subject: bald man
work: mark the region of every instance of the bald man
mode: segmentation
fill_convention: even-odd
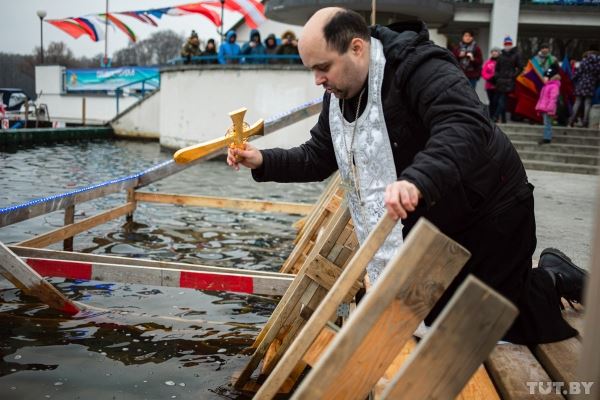
[[[303,64],[313,71],[316,83],[325,89],[322,111],[308,141],[297,148],[258,150],[250,145],[244,150],[229,150],[227,163],[235,169],[242,165],[250,169],[256,181],[303,182],[324,180],[339,168],[358,239],[362,243],[386,210],[395,218],[403,219],[366,269],[373,282],[419,217],[424,216],[472,253],[472,257],[425,320],[430,324],[468,273],[472,273],[519,306],[519,317],[504,338],[515,343],[543,343],[570,338],[578,333],[561,318],[560,296],[580,302],[585,273],[558,251],[547,251],[539,269],[531,269],[531,259],[536,243],[532,186],[528,181],[521,160],[508,139],[488,118],[483,106],[450,52],[433,44],[423,22],[369,27],[358,13],[340,8],[324,8],[315,13],[305,26],[298,46]]]

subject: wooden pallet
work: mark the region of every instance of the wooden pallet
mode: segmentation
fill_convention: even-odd
[[[247,365],[235,380],[235,387],[240,390],[254,390],[257,386],[253,384],[252,375],[262,361],[262,367],[257,381],[269,374],[285,352],[294,338],[310,317],[313,310],[317,308],[329,290],[333,285],[358,247],[358,243],[351,224],[348,208],[344,206],[338,208],[332,217],[324,233],[311,252],[267,323],[257,338],[253,346],[255,350]],[[359,281],[355,281],[344,300],[350,303],[355,293],[363,286]],[[286,386],[286,390],[290,389],[298,375],[303,369],[306,364],[301,363],[297,366],[296,373],[290,380],[290,384]],[[335,318],[330,314],[329,318]]]
[[[296,367],[300,362],[304,362],[312,366],[316,363],[336,334],[337,328],[330,325],[331,316],[342,302],[347,298],[349,293],[353,293],[355,282],[365,275],[366,267],[397,223],[386,215],[371,232],[349,263],[331,289],[295,339],[255,396],[258,399],[268,399],[274,397],[278,390],[284,386],[289,377],[294,375]]]
[[[297,399],[337,398],[362,400],[366,397],[410,338],[415,330],[468,259],[469,253],[422,218],[414,228],[399,251],[390,261],[372,289],[364,298],[298,388],[293,397]]]
[[[297,274],[311,252],[315,244],[319,239],[332,217],[343,201],[343,191],[340,187],[341,178],[338,173],[333,177],[315,205],[312,211],[306,218],[305,222],[301,228],[296,239],[294,248],[282,266],[280,272],[284,273]]]

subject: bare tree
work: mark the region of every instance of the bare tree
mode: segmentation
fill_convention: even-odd
[[[170,59],[178,56],[180,49],[184,42],[184,38],[171,30],[164,30],[153,33],[149,38],[140,41],[116,52],[114,56],[114,65],[147,65],[164,64]]]

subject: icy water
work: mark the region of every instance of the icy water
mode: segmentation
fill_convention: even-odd
[[[248,357],[242,350],[250,345],[276,305],[276,299],[227,293],[137,285],[53,279],[52,283],[71,298],[87,306],[87,311],[75,318],[66,318],[23,294],[6,281],[0,279],[0,399],[198,399],[247,398],[230,387],[230,376],[245,365]],[[74,246],[76,251],[260,270],[277,270],[292,249],[295,230],[290,226],[299,216],[197,208],[141,203],[135,212],[133,224],[126,224],[123,217],[76,236]],[[32,148],[14,153],[0,153],[0,208],[137,172],[170,158],[170,154],[160,152],[158,144],[126,141],[99,141]],[[143,189],[155,192],[222,196],[279,201],[314,202],[325,184],[256,184],[247,171],[233,172],[222,162],[213,161],[198,165]],[[0,229],[0,242],[14,243],[63,225],[63,212],[56,212]],[[125,195],[113,195],[76,206],[76,221],[123,203]],[[61,243],[49,247],[60,249]]]

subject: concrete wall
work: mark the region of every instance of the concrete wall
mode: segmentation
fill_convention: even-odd
[[[228,112],[244,107],[248,109],[245,119],[250,125],[260,118],[265,119],[323,95],[323,90],[315,85],[311,72],[300,66],[266,65],[257,66],[247,65],[231,65],[224,68],[219,66],[200,66],[174,67],[161,71],[161,96],[159,116],[160,138],[161,145],[167,148],[176,149],[210,140],[224,135],[231,124]],[[316,122],[316,116],[299,122],[290,127],[255,142],[258,147],[294,147],[309,138],[309,131]]]
[[[35,76],[36,92],[38,96],[37,104],[47,104],[51,120],[56,121],[62,121],[72,123],[81,123],[83,118],[83,98],[86,98],[85,107],[86,123],[93,124],[104,124],[111,120],[117,114],[115,97],[111,95],[97,94],[74,94],[65,92],[63,84],[64,67],[60,66],[45,66],[36,66],[35,71]],[[120,98],[120,110],[123,110],[138,101],[138,97],[128,96],[124,96]]]
[[[114,131],[118,136],[131,137],[135,137],[151,139],[160,139],[159,122],[160,100],[160,90],[157,90],[143,99],[124,110],[110,123]]]

